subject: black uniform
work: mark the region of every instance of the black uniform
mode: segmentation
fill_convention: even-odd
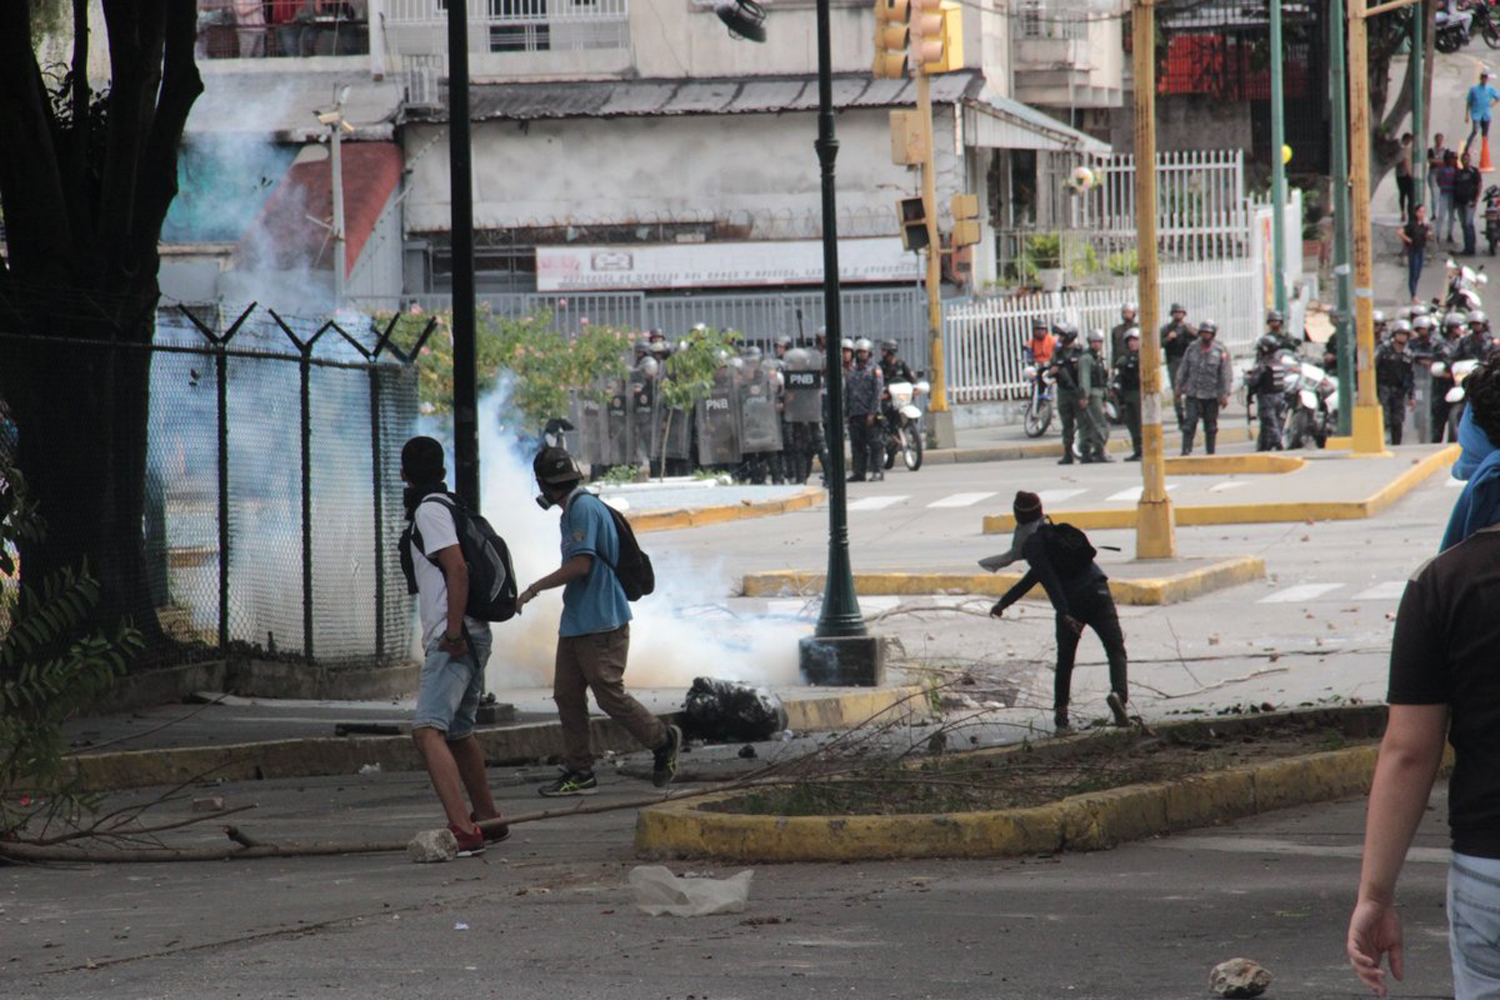
[[[1160,338],[1168,372],[1170,385],[1174,392],[1174,406],[1178,425],[1180,428],[1184,421],[1183,404],[1176,394],[1180,361],[1187,349],[1196,339],[1196,331],[1184,321],[1174,320],[1161,327]]]
[[[1447,367],[1444,374],[1440,376],[1434,375],[1432,379],[1432,396],[1430,410],[1431,439],[1433,443],[1441,443],[1449,429],[1449,418],[1452,405],[1446,398],[1448,391],[1454,387],[1455,383],[1451,373],[1451,366],[1457,360],[1461,360],[1458,354],[1461,339],[1445,339],[1434,342],[1433,360],[1444,362]],[[1456,441],[1456,433],[1452,439]]]
[[[892,407],[888,389],[890,385],[896,382],[916,383],[916,376],[903,359],[898,357],[891,361],[881,360],[879,366],[881,370],[883,382],[881,409],[881,417],[877,430],[880,454],[884,456],[888,448],[888,442],[898,426],[899,416]]]
[[[1078,405],[1079,401],[1086,398],[1080,391],[1078,375],[1078,363],[1085,349],[1074,340],[1073,344],[1065,346],[1060,344],[1055,348],[1051,366],[1056,379],[1057,393],[1057,409],[1060,420],[1063,448],[1062,464],[1070,464],[1073,460],[1072,448],[1077,429]]]
[[[1113,367],[1113,384],[1119,403],[1119,417],[1129,431],[1132,441],[1132,459],[1139,459],[1142,453],[1140,362],[1139,351],[1134,352],[1127,349],[1116,360]]]
[[[1392,445],[1402,444],[1403,428],[1407,411],[1414,397],[1413,358],[1405,347],[1398,348],[1393,341],[1382,345],[1376,352],[1374,364],[1378,398],[1382,406]]]
[[[1267,354],[1257,359],[1257,363],[1246,376],[1247,396],[1255,401],[1258,420],[1260,425],[1256,451],[1282,450],[1283,446],[1282,432],[1287,404],[1275,364],[1275,354]]]

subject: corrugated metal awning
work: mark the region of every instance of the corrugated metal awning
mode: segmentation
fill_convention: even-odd
[[[1007,149],[1027,149],[1058,152],[1072,152],[1102,155],[1112,152],[1109,145],[1020,102],[986,93],[965,102],[965,143],[972,147]]]

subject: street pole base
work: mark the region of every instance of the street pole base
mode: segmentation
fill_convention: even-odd
[[[1352,416],[1352,450],[1354,455],[1377,456],[1385,454],[1385,433],[1381,408],[1377,405],[1355,405]]]
[[[810,637],[799,640],[799,665],[803,681],[807,684],[817,686],[840,686],[875,687],[883,684],[885,667],[885,642],[882,637],[865,635],[841,637]]]
[[[1175,518],[1172,500],[1164,495],[1161,500],[1153,501],[1141,500],[1138,505],[1136,559],[1174,559],[1177,555],[1175,540]]]
[[[949,449],[956,448],[956,434],[952,410],[942,411],[929,411],[925,418],[927,434],[927,447],[931,449]]]

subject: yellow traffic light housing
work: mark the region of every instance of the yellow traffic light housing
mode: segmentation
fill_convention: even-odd
[[[965,193],[954,195],[950,202],[950,209],[953,219],[952,244],[955,248],[977,244],[981,241],[981,231],[978,217],[979,207],[977,195]]]
[[[920,63],[924,73],[932,74],[948,72],[964,68],[962,18],[963,12],[961,6],[953,0],[914,0],[918,11],[911,17],[912,60]]]
[[[910,39],[910,32],[907,24],[911,11],[909,0],[875,0],[875,53],[871,71],[876,78],[903,79],[908,75],[909,63],[907,50]]]
[[[897,204],[897,213],[901,228],[901,236],[904,250],[919,252],[929,247],[928,222],[923,199],[919,197],[901,198]]]

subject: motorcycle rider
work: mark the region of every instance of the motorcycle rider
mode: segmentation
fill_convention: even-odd
[[[1383,410],[1392,445],[1401,445],[1403,436],[1403,428],[1407,412],[1415,407],[1413,371],[1413,359],[1407,348],[1409,329],[1406,321],[1400,320],[1395,324],[1389,341],[1378,348],[1374,360],[1377,395]]]
[[[1488,358],[1493,346],[1493,340],[1489,330],[1487,315],[1481,310],[1477,310],[1467,316],[1466,326],[1468,331],[1459,341],[1456,360],[1472,359],[1482,362]]]
[[[900,424],[901,418],[892,405],[889,388],[892,384],[902,382],[914,384],[917,378],[911,368],[898,356],[899,346],[895,340],[885,339],[880,342],[881,357],[880,366],[883,383],[880,427],[882,466],[885,453]]]
[[[1253,399],[1259,424],[1259,434],[1257,440],[1257,451],[1283,450],[1282,429],[1285,422],[1287,404],[1276,363],[1276,356],[1283,347],[1277,336],[1268,332],[1257,341],[1256,363],[1246,375],[1247,404]]]
[[[1186,321],[1187,310],[1182,304],[1173,302],[1170,308],[1170,321],[1160,329],[1160,337],[1170,384],[1173,391],[1174,405],[1178,426],[1183,426],[1184,412],[1178,387],[1179,370],[1182,357],[1195,338],[1194,330]]]
[[[1121,308],[1121,321],[1112,328],[1110,340],[1110,353],[1109,358],[1111,362],[1117,362],[1127,354],[1126,339],[1130,331],[1137,328],[1137,305],[1133,302],[1127,302]]]
[[[1215,454],[1219,410],[1227,407],[1232,387],[1232,362],[1227,348],[1216,341],[1217,324],[1207,318],[1198,324],[1198,343],[1184,352],[1178,370],[1178,379],[1173,393],[1178,401],[1185,400],[1181,455],[1191,455],[1196,427],[1200,419],[1203,423],[1206,454]]]
[[[1285,331],[1285,319],[1283,313],[1278,310],[1272,309],[1266,313],[1266,335],[1275,339],[1278,351],[1282,349],[1291,351],[1295,354],[1299,351],[1300,344]]]
[[[1085,417],[1083,425],[1084,434],[1081,448],[1083,464],[1113,462],[1105,451],[1107,428],[1104,400],[1109,376],[1103,353],[1105,336],[1103,330],[1095,329],[1088,336],[1087,350],[1080,356],[1078,364],[1078,384]]]
[[[868,339],[861,338],[853,343],[852,360],[845,373],[845,412],[848,423],[853,470],[848,482],[863,482],[867,479],[883,481],[883,444],[876,428],[883,386],[880,367],[871,359],[872,345]]]
[[[1060,340],[1053,352],[1050,367],[1056,381],[1057,393],[1057,405],[1061,426],[1063,455],[1058,464],[1065,465],[1074,464],[1073,445],[1077,427],[1077,417],[1087,404],[1087,395],[1080,392],[1079,361],[1084,349],[1077,343],[1077,327],[1070,323],[1062,322],[1055,325]]]
[[[1031,338],[1026,347],[1032,359],[1039,368],[1047,366],[1051,361],[1059,339],[1050,331],[1047,322],[1039,317],[1032,322]]]
[[[1132,327],[1124,335],[1124,351],[1115,361],[1113,367],[1113,385],[1119,401],[1119,417],[1130,433],[1133,451],[1124,461],[1139,461],[1142,457],[1140,364],[1140,336],[1138,328]]]

